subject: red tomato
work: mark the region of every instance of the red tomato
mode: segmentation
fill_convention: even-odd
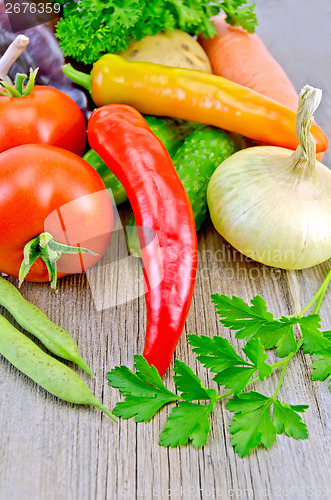
[[[10,148],[24,144],[46,144],[62,148],[73,152],[79,155],[83,155],[86,144],[86,125],[84,117],[78,105],[68,96],[57,89],[45,86],[35,86],[29,95],[22,97],[12,97],[0,96],[0,153]]]
[[[113,213],[110,198],[101,177],[97,173],[86,161],[69,151],[45,145],[22,145],[0,153],[0,271],[17,278],[23,257],[24,246],[33,238],[44,232],[50,233],[58,243],[74,246],[80,246],[98,254],[63,255],[58,262],[58,277],[82,272],[95,264],[105,252],[109,243],[113,224]],[[49,281],[47,269],[43,261],[38,257],[27,276],[27,281]]]

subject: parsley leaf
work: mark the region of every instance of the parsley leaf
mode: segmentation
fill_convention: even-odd
[[[227,339],[217,336],[212,337],[193,335],[188,335],[188,341],[190,345],[194,346],[193,351],[194,353],[198,354],[197,359],[205,367],[210,369],[213,373],[217,373],[229,367],[235,366],[239,364],[250,364],[246,362],[238,355],[233,347]]]
[[[290,318],[286,317],[282,317],[278,319],[274,319],[272,314],[267,311],[264,300],[259,295],[254,297],[251,301],[251,306],[238,297],[234,296],[230,298],[224,295],[213,294],[212,300],[223,325],[237,331],[236,337],[240,339],[245,338],[249,340],[253,338],[259,338],[266,349],[270,349],[276,346],[278,356],[282,357],[286,356],[297,349],[297,344],[294,334],[294,325],[299,324],[301,329],[304,341],[304,352],[313,352],[319,349],[325,348],[329,343],[328,336],[330,336],[330,332],[326,332],[326,337],[320,330],[320,319],[318,315],[312,314],[301,318],[297,317]]]
[[[276,337],[279,337],[276,343],[277,354],[279,357],[283,357],[287,356],[291,352],[295,352],[297,345],[294,334],[294,328],[295,320],[290,319],[283,317],[276,323],[278,324],[273,324],[273,327]],[[261,335],[260,337],[263,343]]]
[[[173,377],[176,387],[181,393],[181,397],[187,401],[204,400],[211,400],[216,401],[217,396],[217,392],[213,389],[207,389],[203,386],[201,381],[199,377],[195,375],[192,369],[182,361],[176,359],[174,366],[174,371],[177,375]]]
[[[254,12],[255,4],[247,5],[247,0],[224,0],[224,2],[220,5],[226,14],[226,22],[234,26],[241,26],[250,33],[254,33],[257,22],[256,16]]]
[[[328,340],[320,330],[320,317],[314,313],[301,318],[297,317],[292,318],[282,317],[280,319],[264,324],[256,334],[260,338],[266,349],[276,347],[278,356],[283,357],[296,350],[297,346],[296,340],[295,340],[293,328],[296,324],[300,326],[303,338],[303,351],[306,353],[312,353],[316,350],[324,348],[328,345]]]
[[[237,332],[236,337],[240,339],[246,338],[249,340],[254,337],[261,327],[266,323],[273,320],[273,315],[266,308],[265,301],[258,295],[251,300],[251,307],[242,299],[235,296],[231,298],[224,295],[214,294],[212,297],[212,302],[214,303],[217,313],[221,317],[220,321],[224,326],[228,327]]]
[[[298,324],[301,328],[304,340],[304,352],[313,352],[318,349],[325,348],[328,342],[320,330],[320,319],[318,315],[312,314],[301,318],[297,317],[282,317],[278,319],[274,319],[272,314],[267,311],[264,300],[259,295],[254,297],[251,301],[251,306],[238,297],[234,296],[230,298],[224,295],[215,294],[211,297],[223,325],[237,331],[236,337],[240,339],[245,338],[249,340],[253,338],[259,338],[266,349],[270,349],[276,347],[278,356],[282,357],[286,356],[297,349],[297,344],[294,334],[294,325]]]
[[[299,322],[301,329],[304,343],[303,344],[303,352],[308,353],[313,353],[322,349],[330,347],[331,343],[323,334],[320,330],[320,317],[315,314],[300,318]]]
[[[269,448],[275,440],[276,433],[280,434],[284,432],[289,436],[293,436],[296,439],[306,439],[308,435],[306,426],[298,413],[303,412],[309,407],[305,405],[289,405],[271,397],[271,399],[261,394],[254,391],[253,391],[236,396],[227,403],[226,408],[235,414],[229,428],[232,435],[233,433],[232,443],[235,448],[237,453],[242,457],[249,454],[249,452],[260,444],[267,448]],[[269,411],[274,404],[272,419]]]
[[[112,387],[119,388],[120,392],[126,397],[124,402],[118,402],[113,411],[115,415],[126,419],[134,416],[136,422],[147,421],[163,406],[167,403],[181,399],[179,396],[166,389],[159,374],[154,366],[149,366],[148,362],[141,356],[135,355],[135,367],[138,373],[134,373],[125,366],[116,367],[106,374],[109,382]]]
[[[275,440],[276,429],[270,417],[269,410],[272,404],[272,398],[268,398],[258,393],[253,391],[236,396],[226,404],[226,408],[236,413],[229,427],[230,433],[233,435],[232,440],[232,444],[241,458],[248,455],[251,450],[261,444],[268,449]],[[247,410],[250,405],[253,409]]]
[[[206,405],[201,405],[189,402],[179,402],[177,406],[173,408],[165,424],[165,426],[160,436],[159,444],[163,446],[168,446],[172,447],[184,445],[189,441],[192,441],[193,446],[197,449],[204,445],[207,440],[210,429],[209,416],[213,408],[213,403]]]
[[[317,380],[324,381],[326,378],[331,377],[331,343],[330,348],[315,352],[314,355],[319,359],[313,362],[312,367],[313,371],[312,372],[312,380]],[[329,385],[331,391],[331,379]]]
[[[197,358],[199,362],[216,374],[213,380],[228,389],[233,389],[235,394],[240,393],[246,386],[256,371],[258,371],[260,380],[270,376],[271,372],[270,366],[265,363],[267,357],[260,339],[254,339],[247,343],[243,350],[251,362],[246,361],[238,355],[227,339],[221,337],[215,336],[211,338],[205,336],[189,335],[188,339],[190,344],[195,347],[192,351],[200,355]]]
[[[331,343],[331,330],[323,332],[323,336],[329,340]]]
[[[276,428],[278,434],[285,432],[288,436],[292,436],[296,439],[307,439],[308,437],[307,427],[302,421],[301,417],[296,412],[303,412],[309,407],[306,405],[289,405],[276,400],[274,404],[273,413],[273,422]]]
[[[255,368],[259,373],[259,378],[261,381],[265,378],[271,376],[271,369],[269,365],[265,363],[266,358],[267,360],[267,355],[264,350],[264,347],[260,340],[261,339],[254,339],[249,342],[248,341],[243,349],[243,351],[252,362]]]

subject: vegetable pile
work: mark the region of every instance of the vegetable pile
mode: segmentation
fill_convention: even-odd
[[[252,33],[256,24],[256,17],[253,10],[254,6],[248,4],[247,0],[216,0],[211,3],[207,0],[192,1],[188,0],[132,0],[124,2],[120,0],[80,0],[78,10],[76,0],[51,0],[64,6],[63,18],[58,22],[56,34],[60,41],[60,46],[66,56],[70,56],[81,62],[88,64],[96,62],[103,53],[115,53],[125,50],[128,46],[131,40],[140,40],[147,35],[154,35],[163,31],[178,29],[196,35],[202,33],[206,36],[211,37],[216,33],[215,27],[210,18],[218,13],[221,7],[227,14],[227,21],[234,25],[240,25]]]
[[[0,60],[0,271],[22,281],[50,282],[54,291],[61,276],[83,272],[97,263],[107,251],[113,226],[113,202],[118,205],[129,200],[133,213],[128,223],[127,240],[130,252],[143,260],[147,320],[144,353],[135,357],[136,374],[124,366],[113,368],[108,374],[109,385],[119,389],[125,399],[117,404],[113,413],[103,406],[75,372],[45,352],[0,315],[0,354],[49,392],[69,402],[94,405],[113,419],[134,417],[137,422],[147,421],[166,404],[175,403],[159,439],[162,446],[177,446],[192,442],[197,449],[207,441],[210,427],[209,418],[217,402],[230,397],[226,408],[235,414],[230,427],[235,449],[242,458],[259,445],[269,448],[281,432],[302,440],[309,435],[300,415],[309,407],[281,402],[278,395],[289,362],[300,351],[315,355],[312,380],[324,380],[331,376],[331,332],[321,332],[319,310],[331,279],[331,270],[311,302],[298,314],[274,319],[259,295],[246,304],[241,298],[216,294],[211,297],[222,324],[236,332],[237,339],[246,340],[240,355],[226,338],[189,335],[189,342],[200,363],[214,374],[214,381],[227,391],[206,388],[188,365],[177,359],[174,365],[176,394],[165,387],[161,378],[171,363],[190,308],[197,269],[197,232],[210,213],[214,226],[233,247],[259,262],[287,269],[304,269],[331,258],[331,172],[315,158],[328,148],[328,137],[312,119],[322,92],[307,85],[298,97],[290,81],[253,32],[256,22],[254,7],[243,0],[192,1],[188,0],[119,1],[60,0],[64,12],[55,30],[64,54],[80,62],[79,70],[67,63],[62,73],[88,91],[97,109],[86,114],[86,100],[81,101],[81,108],[68,94],[75,93],[68,78],[63,90],[38,84],[38,70],[17,74],[13,83],[7,73],[30,40],[25,36],[18,37]],[[0,277],[0,302],[24,329],[39,339],[53,355],[74,362],[93,376],[72,337],[21,296],[15,285]],[[275,392],[269,396],[254,391],[244,392],[250,385],[262,381],[281,369]],[[280,361],[269,365],[267,350],[275,348]],[[262,70],[257,76],[254,55],[257,46]],[[81,64],[93,64],[91,75]],[[210,19],[222,9],[225,15]],[[314,313],[305,315],[315,303]],[[198,35],[199,44],[191,35]]]

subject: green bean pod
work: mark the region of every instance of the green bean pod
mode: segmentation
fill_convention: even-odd
[[[44,352],[32,341],[27,337],[16,329],[7,319],[0,315],[0,353],[11,363],[18,369],[46,390],[59,398],[72,403],[91,405],[98,408],[114,420],[117,421],[116,416],[100,402],[95,397],[83,380],[72,370],[67,366]]]
[[[76,343],[69,333],[51,321],[39,308],[25,300],[16,287],[0,276],[0,305],[7,309],[10,313],[20,325],[24,329],[32,334],[42,342],[48,350],[57,356],[75,363],[87,372],[89,375],[94,376],[93,372],[82,358]]]

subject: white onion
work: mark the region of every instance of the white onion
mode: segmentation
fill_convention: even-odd
[[[322,91],[305,86],[300,95],[296,126],[296,130],[300,144],[295,152],[283,148],[268,146],[259,146],[239,151],[223,162],[214,173],[208,186],[207,197],[211,218],[216,229],[232,246],[250,258],[267,265],[287,269],[302,269],[316,265],[331,257],[331,171],[315,159],[316,153],[316,145],[309,131],[313,118],[313,114],[320,101]]]

